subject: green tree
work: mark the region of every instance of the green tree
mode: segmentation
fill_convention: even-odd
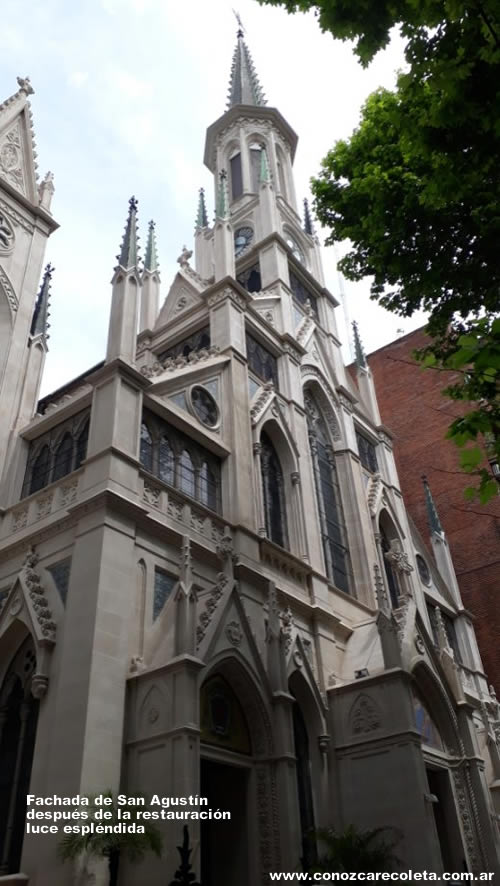
[[[108,863],[109,879],[109,886],[117,886],[120,860],[124,857],[135,863],[142,861],[145,855],[151,850],[160,858],[163,844],[161,835],[157,828],[137,815],[138,807],[131,805],[119,805],[110,790],[102,795],[112,799],[111,805],[97,805],[95,797],[89,797],[89,805],[81,808],[87,811],[89,818],[81,824],[108,825],[115,826],[121,823],[129,825],[134,823],[144,828],[144,833],[112,833],[66,834],[59,845],[59,853],[62,860],[74,860],[85,853],[100,858],[106,858]],[[95,816],[99,810],[104,810],[113,814],[110,819],[99,819]],[[127,813],[131,816],[124,821],[123,812]],[[118,818],[118,807],[122,814],[122,818]]]
[[[401,836],[394,833],[390,838],[382,836],[391,829],[382,827],[364,831],[358,829],[351,825],[341,832],[337,832],[332,829],[321,829],[315,832],[315,838],[322,850],[318,861],[309,873],[334,872],[387,872],[394,871],[400,864],[399,860],[394,854],[394,849]]]
[[[476,401],[450,428],[449,435],[462,448],[485,434],[493,460],[500,461],[500,345],[497,318],[500,308],[500,263],[497,252],[500,239],[500,177],[497,170],[500,138],[500,83],[499,0],[365,0],[349,5],[340,0],[298,0],[259,0],[286,7],[290,12],[315,9],[321,27],[341,39],[352,39],[361,64],[366,65],[389,41],[391,28],[398,25],[405,42],[406,69],[399,74],[395,91],[379,89],[369,97],[362,111],[360,125],[348,140],[338,141],[323,162],[321,172],[313,182],[317,217],[331,231],[327,241],[350,240],[350,250],[339,265],[350,280],[372,277],[371,297],[396,314],[408,317],[421,308],[428,312],[429,345],[417,356],[435,370],[454,369],[463,380],[445,391],[456,400]],[[462,467],[480,478],[479,495],[485,501],[498,491],[490,473],[481,464],[481,450],[476,446],[462,452]]]

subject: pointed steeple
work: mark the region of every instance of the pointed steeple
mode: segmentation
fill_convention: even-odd
[[[148,235],[144,265],[144,270],[152,272],[159,270],[159,266],[156,247],[155,226],[155,222],[151,220],[148,227]]]
[[[304,206],[304,230],[306,234],[313,236],[314,234],[314,227],[311,216],[310,212],[309,203],[305,197],[303,202]]]
[[[137,200],[133,195],[129,201],[129,210],[120,252],[117,258],[119,266],[125,270],[129,270],[133,268],[138,269],[138,241],[139,239],[137,231]]]
[[[198,207],[196,222],[196,229],[208,227],[208,218],[206,208],[204,188],[200,188],[199,192]]]
[[[237,34],[237,41],[233,56],[231,70],[227,110],[239,104],[261,106],[267,104],[264,94],[259,82],[251,56],[244,39],[243,31],[240,25]]]
[[[352,324],[354,337],[355,355],[355,361],[358,368],[367,369],[367,364],[366,359],[361,341],[357,322],[353,320]]]
[[[429,484],[425,475],[423,475],[422,479],[424,486],[428,522],[432,533],[436,533],[440,535],[444,535],[444,532],[440,522],[439,516],[433,499]]]
[[[216,219],[223,219],[227,218],[228,212],[227,174],[226,170],[222,170],[219,175],[219,182],[217,192],[216,215]]]
[[[48,322],[49,312],[48,310],[49,304],[51,277],[54,270],[53,266],[49,262],[45,269],[40,290],[37,297],[33,314],[30,332],[32,336],[42,335],[48,338],[48,330],[49,326]]]

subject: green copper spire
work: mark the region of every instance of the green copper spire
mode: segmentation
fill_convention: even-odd
[[[217,195],[216,214],[216,219],[224,219],[227,217],[228,209],[227,176],[226,170],[222,170],[219,175],[219,183]]]
[[[43,335],[47,338],[50,324],[48,324],[49,310],[48,312],[49,302],[51,277],[54,270],[53,266],[49,263],[46,267],[42,281],[40,290],[37,297],[33,314],[31,328],[30,332],[32,336]]]
[[[264,145],[261,149],[260,168],[260,183],[269,182],[271,181],[271,177],[267,155]]]
[[[126,270],[134,268],[138,269],[138,242],[139,238],[137,232],[137,201],[135,197],[131,197],[129,201],[129,211],[124,234],[121,246],[120,253],[117,257],[119,266]]]
[[[352,324],[354,336],[355,356],[355,361],[358,367],[360,368],[367,369],[367,364],[366,359],[360,337],[357,322],[353,320]]]
[[[304,206],[304,231],[309,235],[314,235],[314,228],[310,212],[309,203],[305,197],[303,202]]]
[[[198,209],[196,221],[196,228],[199,229],[203,228],[208,227],[208,220],[206,208],[204,189],[200,188],[199,192]]]
[[[243,38],[243,31],[240,25],[237,34],[237,41],[233,56],[231,70],[227,110],[239,104],[262,106],[267,104],[266,100],[258,79],[250,53]]]
[[[148,235],[144,265],[145,270],[153,272],[158,270],[159,268],[156,245],[155,228],[155,223],[152,219],[149,223],[148,231]]]
[[[424,485],[428,522],[432,533],[443,535],[444,533],[432,495],[426,476],[423,474],[422,479]]]

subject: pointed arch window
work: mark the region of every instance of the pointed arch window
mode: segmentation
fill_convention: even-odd
[[[266,532],[271,540],[282,547],[288,548],[288,536],[286,516],[286,508],[283,473],[278,455],[269,437],[264,430],[261,435],[261,469]]]
[[[155,476],[165,484],[175,488],[214,511],[221,511],[221,460],[198,443],[151,412],[145,410],[141,428],[140,460],[144,469]]]
[[[151,434],[147,424],[143,421],[141,425],[140,450],[140,460],[145,469],[151,471],[153,470],[153,443]]]
[[[350,593],[351,575],[350,560],[344,516],[333,449],[330,442],[324,418],[311,392],[307,390],[305,394],[310,447],[321,530],[326,570],[329,577],[338,588],[346,593]]]
[[[167,437],[163,435],[160,440],[159,447],[159,476],[162,481],[168,484],[174,485],[175,467],[174,454]]]
[[[77,438],[76,445],[75,470],[79,468],[86,457],[89,432],[89,419],[85,423],[83,428]]]
[[[58,446],[55,453],[53,472],[52,480],[55,481],[62,478],[71,472],[73,455],[73,439],[70,433],[66,432]]]
[[[28,494],[31,494],[45,487],[49,483],[50,465],[50,452],[48,444],[44,444],[41,449],[33,464],[31,476],[31,481]]]
[[[216,510],[217,496],[217,485],[215,477],[211,469],[206,462],[203,462],[200,472],[199,479],[199,497],[201,502],[213,510]]]
[[[231,191],[233,201],[243,194],[243,184],[242,169],[241,154],[237,152],[230,160]]]
[[[259,192],[260,177],[261,163],[262,145],[253,142],[250,146],[250,158],[251,182],[252,192]]]
[[[179,485],[181,490],[187,495],[194,498],[196,495],[195,471],[192,459],[190,454],[187,450],[183,450],[180,457],[179,466],[180,480]]]

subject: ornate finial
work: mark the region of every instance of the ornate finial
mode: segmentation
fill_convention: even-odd
[[[432,495],[426,475],[422,475],[422,479],[424,486],[428,522],[432,533],[436,533],[440,535],[444,535],[444,533]]]
[[[30,82],[30,77],[24,77],[24,78],[17,76],[17,82],[20,88],[20,91],[25,93],[27,96],[33,94],[34,94],[34,90]]]
[[[180,572],[180,580],[186,588],[190,588],[192,583],[192,561],[190,540],[188,536],[183,536],[182,547],[182,554]]]
[[[189,834],[187,825],[183,826],[183,841],[182,846],[177,846],[181,861],[179,867],[175,872],[174,879],[168,886],[201,886],[196,880],[196,876],[192,871],[192,866],[190,862],[190,857],[192,850],[189,845]]]
[[[366,369],[367,367],[366,359],[360,337],[357,322],[353,320],[352,324],[354,336],[355,354],[355,361],[358,367],[361,368]]]
[[[48,329],[50,325],[48,322],[50,289],[52,274],[55,269],[50,263],[46,266],[43,277],[40,290],[37,297],[33,314],[31,328],[30,332],[32,336],[42,335],[48,338]]]
[[[155,227],[155,222],[151,220],[148,227],[148,235],[144,265],[145,270],[153,272],[158,270],[159,266],[158,262],[156,246]]]
[[[217,196],[216,215],[216,219],[224,219],[227,217],[228,207],[227,182],[227,173],[224,168],[219,175],[219,184]]]
[[[270,182],[271,178],[267,154],[265,146],[261,146],[260,169],[260,183]]]
[[[237,43],[233,55],[230,78],[228,101],[228,109],[240,104],[263,106],[267,103],[258,79],[250,53],[243,38],[244,32],[240,17],[235,13],[239,27],[237,34]]]
[[[198,209],[196,221],[196,229],[208,227],[208,220],[205,201],[205,197],[204,188],[200,188],[199,191]]]
[[[238,28],[237,35],[238,38],[242,38],[244,35],[244,31],[245,31],[240,15],[235,9],[232,10],[238,24]]]
[[[304,206],[304,230],[306,234],[313,236],[314,234],[314,228],[310,212],[309,203],[305,197],[303,202]]]
[[[186,245],[184,245],[181,254],[177,259],[177,263],[183,268],[189,265],[189,260],[192,256],[192,250],[187,249]]]
[[[374,575],[375,593],[377,604],[379,609],[386,611],[389,609],[389,604],[384,582],[381,573],[379,565],[375,563],[374,568]]]
[[[137,268],[138,264],[138,242],[139,238],[137,232],[137,210],[138,204],[136,199],[133,195],[129,201],[129,210],[123,238],[120,253],[117,257],[119,265],[125,270]]]

